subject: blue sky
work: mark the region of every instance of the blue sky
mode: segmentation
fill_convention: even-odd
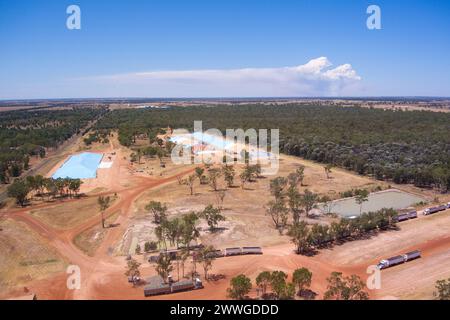
[[[0,0],[0,99],[106,97],[282,96],[450,96],[450,0],[373,1],[355,0],[242,1],[234,0],[218,1],[132,0],[128,1],[100,0],[64,1]],[[371,4],[379,5],[382,13],[382,30],[368,30],[366,26],[366,9]],[[66,25],[66,9],[71,3],[81,7],[81,30],[67,30]]]

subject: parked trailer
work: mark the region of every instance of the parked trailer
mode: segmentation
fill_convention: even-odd
[[[396,221],[398,222],[402,222],[407,220],[414,219],[418,217],[417,213],[418,212],[414,210],[407,213],[401,214],[398,215]]]
[[[144,294],[147,298],[149,296],[162,295],[180,292],[194,290],[202,289],[203,287],[202,281],[198,277],[193,280],[185,280],[177,282],[170,282],[166,284],[164,283],[153,283],[149,285],[144,288]]]
[[[242,254],[262,254],[262,248],[260,247],[243,247],[242,250]]]
[[[242,248],[238,247],[234,248],[226,248],[224,251],[224,256],[228,256],[241,255],[242,253]]]
[[[407,213],[403,214],[401,214],[397,216],[396,221],[398,222],[402,222],[408,220],[409,220],[409,214]]]
[[[150,286],[146,286],[144,289],[144,294],[146,297],[151,296],[168,294],[171,293],[171,288],[169,284],[166,284],[158,287]]]
[[[224,254],[222,250],[216,250],[207,254],[208,257],[217,258],[224,257]]]
[[[418,250],[416,250],[405,254],[396,256],[385,260],[381,260],[379,264],[377,266],[378,269],[385,269],[417,259],[421,257],[421,252]]]
[[[408,218],[410,219],[414,219],[418,217],[417,211],[414,210],[414,211],[409,212],[408,214]]]
[[[195,287],[193,282],[188,280],[184,281],[182,281],[175,283],[171,286],[171,292],[173,293],[185,291],[193,290],[194,288]]]

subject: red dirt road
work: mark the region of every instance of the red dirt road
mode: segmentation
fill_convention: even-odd
[[[89,219],[79,226],[66,230],[57,230],[45,224],[28,213],[31,209],[51,207],[61,202],[39,204],[30,208],[13,209],[6,212],[6,217],[23,222],[45,239],[70,264],[79,266],[81,270],[81,289],[74,291],[67,289],[66,283],[68,275],[64,273],[42,280],[32,282],[27,287],[41,299],[144,299],[142,288],[132,288],[124,275],[126,263],[124,257],[115,257],[110,254],[110,250],[123,234],[132,214],[133,204],[138,197],[150,189],[176,181],[177,177],[191,173],[193,169],[165,178],[150,178],[129,175],[127,187],[119,184],[120,169],[118,166],[114,168],[117,179],[111,179],[112,185],[108,191],[96,194],[90,197],[117,193],[119,198],[105,213],[106,218],[120,211],[116,222],[120,224],[117,228],[109,228],[103,241],[93,257],[88,256],[74,245],[73,240],[80,233],[100,224],[99,217]],[[299,256],[294,253],[292,243],[263,248],[264,254],[260,256],[241,256],[216,259],[212,273],[223,276],[222,280],[206,282],[203,290],[182,293],[154,298],[155,299],[225,299],[229,280],[234,276],[242,273],[253,279],[263,270],[282,270],[289,274],[298,267],[306,267],[313,272],[312,290],[319,294],[319,299],[326,290],[326,278],[334,271],[340,271],[346,275],[357,274],[364,280],[367,278],[366,269],[368,265],[375,264],[382,258],[419,249],[423,254],[423,258],[393,269],[383,270],[383,278],[386,285],[379,291],[370,291],[371,298],[383,298],[387,296],[395,296],[403,290],[410,290],[411,284],[405,284],[405,279],[412,281],[421,274],[421,263],[431,264],[426,268],[432,268],[435,260],[450,266],[450,236],[438,236],[413,246],[407,244],[399,251],[384,252],[382,257],[374,256],[372,260],[362,264],[340,264],[330,259],[329,251],[312,257]],[[143,263],[141,272],[144,277],[156,274],[154,268],[147,263]],[[332,248],[331,252],[341,252],[346,249],[346,244]],[[414,268],[414,273],[408,272],[407,267]],[[373,237],[370,241],[377,241],[377,237]],[[12,291],[11,296],[20,295]],[[125,167],[127,163],[122,163],[121,167]],[[117,159],[122,158],[119,152]],[[68,203],[75,200],[64,200]],[[173,273],[176,278],[176,268]],[[433,279],[427,279],[427,284]]]

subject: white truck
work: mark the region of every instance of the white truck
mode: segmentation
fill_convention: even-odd
[[[442,205],[435,207],[428,208],[423,211],[423,215],[430,215],[436,213],[440,211],[446,210],[448,208],[448,204],[444,205]]]
[[[405,254],[396,256],[388,259],[382,260],[380,262],[376,267],[380,270],[392,267],[396,265],[402,264],[419,258],[421,257],[421,252],[418,250],[416,250]]]

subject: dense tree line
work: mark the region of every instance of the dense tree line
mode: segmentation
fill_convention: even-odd
[[[194,120],[203,120],[203,129],[218,128],[224,132],[228,128],[240,128],[244,129],[255,128],[280,129],[280,147],[282,152],[323,163],[327,163],[349,169],[362,174],[371,175],[380,180],[391,180],[397,183],[413,183],[418,186],[439,188],[444,192],[450,189],[450,114],[421,111],[398,111],[353,107],[298,105],[293,104],[281,106],[257,104],[244,105],[216,106],[207,107],[199,106],[174,108],[167,110],[118,110],[110,113],[98,124],[99,128],[118,128],[122,144],[131,146],[137,134],[143,134],[165,127],[193,129]]]
[[[30,195],[43,198],[47,197],[48,200],[58,197],[62,198],[67,197],[73,197],[78,195],[82,182],[80,179],[62,178],[55,179],[51,178],[46,178],[40,175],[29,176],[24,179],[16,179],[7,189],[8,196],[15,199],[18,205],[24,206],[28,201]]]
[[[81,131],[92,121],[96,120],[103,114],[107,112],[107,109],[79,108],[70,110],[48,110],[16,111],[0,112],[0,183],[8,183],[12,177],[19,177],[24,170],[28,170],[29,166],[30,156],[36,156],[45,157],[47,148],[55,148],[75,134],[86,133]]]
[[[95,130],[95,131],[88,134],[86,138],[83,139],[85,145],[89,146],[93,143],[105,143],[103,144],[109,143],[110,130]]]

